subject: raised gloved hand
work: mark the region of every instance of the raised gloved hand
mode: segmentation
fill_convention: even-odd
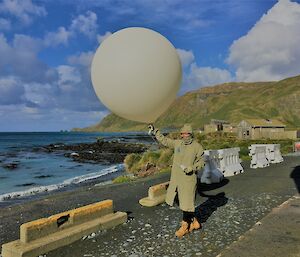
[[[148,127],[149,129],[148,134],[150,135],[154,135],[155,133],[155,129],[153,125],[154,124],[149,124]]]
[[[193,174],[194,172],[192,167],[187,167],[183,170],[185,174],[189,176]]]

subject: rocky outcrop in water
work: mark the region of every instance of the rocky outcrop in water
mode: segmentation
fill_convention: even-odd
[[[147,150],[148,146],[143,144],[137,143],[122,143],[114,141],[114,142],[99,141],[94,143],[83,143],[71,145],[67,145],[59,143],[57,144],[51,144],[43,148],[43,151],[50,152],[60,152],[64,151],[64,156],[72,159],[79,162],[84,162],[105,163],[109,164],[114,163],[119,163],[123,162],[127,154],[134,153],[141,153]]]

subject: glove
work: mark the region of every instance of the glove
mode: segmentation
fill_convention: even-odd
[[[184,173],[189,176],[193,174],[194,173],[194,169],[193,171],[192,167],[188,167],[184,169]]]
[[[154,124],[149,124],[148,127],[149,129],[148,134],[150,135],[154,135],[155,134],[154,131],[155,133],[155,129],[153,125]]]

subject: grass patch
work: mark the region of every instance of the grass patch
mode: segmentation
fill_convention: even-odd
[[[155,167],[159,170],[163,169],[171,165],[172,161],[173,152],[171,149],[163,148],[157,151],[147,151],[142,154],[131,154],[127,155],[124,161],[126,170],[129,173],[137,174],[141,171],[147,169],[147,165],[149,166]]]
[[[136,179],[134,178],[129,176],[123,175],[116,177],[112,182],[115,184],[119,183],[123,183],[130,182]]]
[[[167,168],[163,168],[158,171],[161,173],[167,173],[171,172],[171,167],[165,167]]]

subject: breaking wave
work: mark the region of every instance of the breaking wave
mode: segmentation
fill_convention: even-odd
[[[22,191],[13,192],[7,193],[0,195],[0,202],[25,197],[32,196],[40,193],[53,191],[59,189],[63,188],[69,185],[74,185],[91,180],[92,180],[120,171],[124,169],[124,164],[118,164],[120,165],[115,165],[108,168],[102,169],[101,171],[97,172],[90,173],[72,178],[63,181],[62,183],[44,186],[39,186],[35,187]]]

